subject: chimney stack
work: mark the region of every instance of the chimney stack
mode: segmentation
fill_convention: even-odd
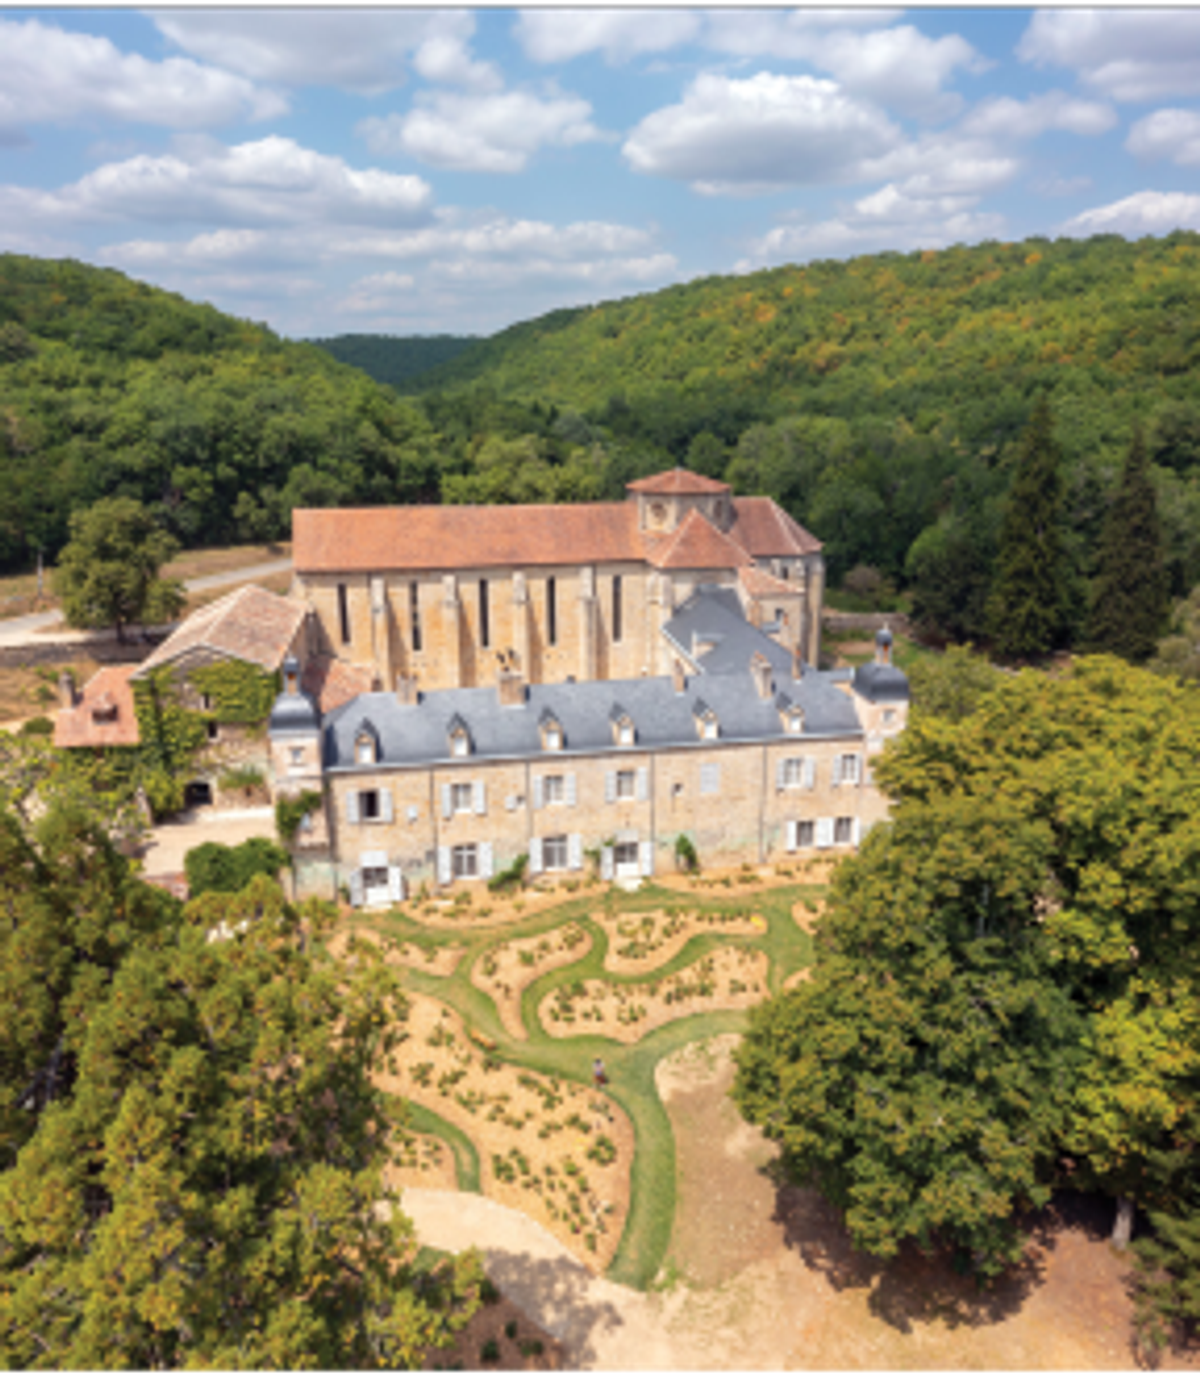
[[[676,657],[672,659],[672,680],[673,688],[676,694],[681,694],[686,691],[687,681],[682,661]]]
[[[773,681],[772,668],[769,660],[762,653],[756,653],[751,661],[750,666],[759,698],[766,700],[773,696]]]
[[[524,706],[526,701],[526,684],[520,671],[514,668],[499,668],[497,676],[497,685],[499,705],[503,707],[508,706]]]
[[[418,699],[416,675],[398,674],[396,678],[396,696],[400,705],[414,705]]]
[[[59,676],[59,688],[60,706],[64,709],[72,709],[79,704],[73,674],[68,670],[63,670]]]

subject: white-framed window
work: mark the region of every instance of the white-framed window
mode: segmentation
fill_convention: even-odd
[[[843,816],[834,819],[834,845],[848,845],[854,843],[854,818]]]
[[[451,865],[453,877],[457,879],[472,878],[477,877],[479,868],[478,857],[478,847],[474,844],[462,844],[451,847]]]
[[[626,842],[618,842],[614,847],[614,861],[616,865],[637,865],[639,861],[639,850],[637,841],[628,841]]]
[[[376,788],[351,791],[345,795],[346,822],[352,825],[370,822],[392,823],[393,819],[393,798],[391,790],[386,788]]]
[[[700,764],[700,793],[704,795],[711,795],[718,794],[720,790],[720,764],[715,762]]]
[[[388,866],[375,866],[363,867],[361,871],[362,877],[362,882],[364,889],[380,888],[387,887],[389,882],[389,875]]]
[[[616,796],[618,800],[632,800],[636,793],[636,770],[629,769],[616,771]]]
[[[796,843],[798,848],[811,848],[815,842],[815,823],[811,820],[796,822]]]
[[[375,743],[372,737],[368,733],[359,736],[356,742],[356,762],[361,765],[369,765],[376,762]]]
[[[561,750],[563,743],[563,737],[561,729],[557,724],[550,724],[544,729],[543,746],[547,751]]]
[[[362,790],[358,795],[359,801],[359,816],[364,821],[371,821],[380,819],[381,812],[379,791],[375,789]]]
[[[706,740],[716,740],[719,736],[719,725],[716,717],[711,715],[703,718],[701,722],[701,737]]]
[[[568,837],[564,834],[544,837],[542,843],[542,859],[544,870],[567,870],[569,863]]]
[[[618,723],[617,730],[617,743],[621,746],[632,746],[634,743],[634,728],[632,722],[627,719],[623,719]]]
[[[890,727],[894,725],[896,720],[896,712],[893,708],[888,708],[883,710],[881,718],[881,722],[884,727]]]
[[[844,754],[836,757],[834,762],[833,779],[834,784],[857,785],[861,779],[861,760],[859,754]]]
[[[303,746],[292,746],[289,750],[289,771],[295,773],[303,770],[304,764],[304,750]]]
[[[801,787],[803,782],[803,758],[789,758],[782,761],[781,776],[781,783],[783,787]]]
[[[456,812],[471,812],[474,808],[474,790],[471,782],[459,782],[450,784],[451,811]]]
[[[561,775],[548,775],[543,780],[543,799],[545,805],[563,804],[566,799],[566,792],[565,777]]]
[[[810,756],[792,756],[777,761],[776,785],[778,789],[803,788],[812,789],[816,782],[816,760]]]
[[[451,755],[454,757],[466,757],[469,753],[469,741],[465,732],[456,732],[451,738]]]

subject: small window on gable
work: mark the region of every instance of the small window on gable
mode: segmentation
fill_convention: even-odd
[[[560,723],[548,709],[542,713],[539,723],[541,738],[542,748],[549,751],[562,750],[564,743],[564,733]]]
[[[456,714],[450,722],[448,728],[448,737],[451,757],[459,758],[468,756],[471,752],[471,742],[470,735],[465,722]]]
[[[356,763],[363,765],[369,765],[377,762],[375,740],[369,733],[363,732],[356,737],[355,755]]]
[[[618,705],[614,707],[609,716],[613,727],[614,741],[618,746],[633,746],[636,740],[636,731],[632,719],[626,711]]]
[[[702,701],[697,701],[694,710],[698,732],[701,739],[708,740],[715,740],[720,737],[719,723],[715,712]]]

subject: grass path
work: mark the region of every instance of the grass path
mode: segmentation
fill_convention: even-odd
[[[467,917],[461,926],[432,928],[401,910],[359,919],[386,939],[430,951],[453,944],[466,947],[453,973],[444,976],[404,965],[399,971],[404,987],[437,1000],[459,1014],[468,1028],[495,1041],[494,1057],[511,1065],[587,1085],[593,1059],[603,1058],[609,1080],[608,1093],[631,1119],[636,1143],[630,1176],[630,1204],[623,1233],[607,1273],[608,1279],[645,1290],[658,1275],[670,1241],[675,1208],[675,1146],[670,1120],[658,1094],[654,1074],[659,1061],[689,1043],[746,1027],[746,1012],[719,1009],[684,1014],[627,1045],[597,1033],[550,1036],[537,1017],[542,1000],[560,988],[591,978],[628,988],[660,982],[725,946],[763,952],[768,958],[768,989],[773,993],[812,959],[812,941],[791,915],[795,903],[819,900],[824,890],[809,883],[747,891],[735,889],[726,894],[668,889],[647,885],[632,894],[611,887],[575,898],[503,926],[471,927]],[[767,929],[753,934],[725,934],[717,927],[697,933],[667,961],[641,972],[615,973],[604,968],[609,934],[592,916],[599,906],[608,915],[635,915],[656,911],[763,916]],[[520,1013],[527,1039],[522,1041],[507,1034],[493,999],[471,982],[471,972],[493,947],[515,940],[541,936],[571,922],[585,928],[592,941],[577,959],[538,976],[521,992]],[[414,1130],[433,1133],[453,1150],[459,1189],[480,1192],[479,1148],[463,1132],[427,1108],[409,1104],[409,1120]]]

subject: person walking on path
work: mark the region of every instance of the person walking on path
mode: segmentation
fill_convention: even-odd
[[[595,1088],[603,1088],[607,1083],[607,1078],[604,1063],[602,1059],[598,1057],[593,1061],[593,1079]]]

